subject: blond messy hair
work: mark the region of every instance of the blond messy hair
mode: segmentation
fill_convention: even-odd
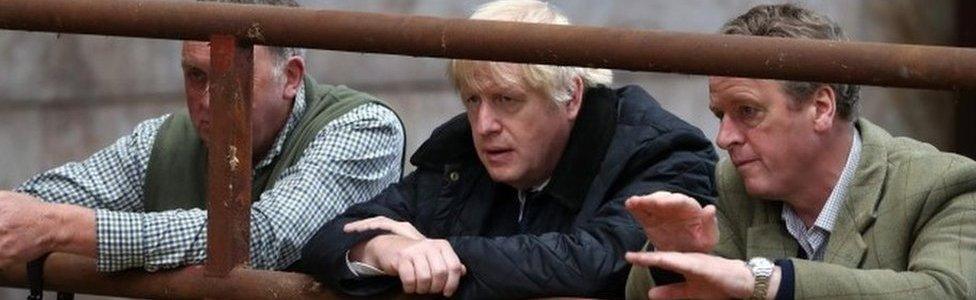
[[[571,98],[575,78],[580,78],[585,87],[595,87],[601,85],[611,86],[613,77],[611,70],[545,65],[505,63],[501,62],[461,60],[451,60],[448,67],[448,75],[459,92],[466,89],[476,91],[484,90],[493,82],[504,85],[517,85],[526,87],[542,93],[558,103],[568,102]],[[545,2],[534,0],[499,0],[482,5],[471,15],[470,19],[548,24],[569,25],[568,18]],[[476,72],[483,76],[475,76]]]

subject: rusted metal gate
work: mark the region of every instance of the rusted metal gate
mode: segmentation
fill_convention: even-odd
[[[861,84],[900,87],[963,90],[976,90],[976,50],[966,48],[789,39],[503,22],[231,4],[173,1],[125,0],[76,1],[72,0],[4,0],[0,2],[0,29],[210,41],[214,81],[210,89],[215,137],[210,144],[208,200],[208,265],[150,274],[139,272],[97,274],[92,259],[62,254],[51,255],[46,266],[48,288],[63,291],[146,298],[277,298],[281,299],[336,298],[305,275],[248,269],[251,168],[250,125],[253,44],[416,56],[596,67],[628,70]],[[24,270],[3,270],[0,274],[0,285],[25,286]]]

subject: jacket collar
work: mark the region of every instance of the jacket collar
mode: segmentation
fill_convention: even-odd
[[[579,115],[573,127],[565,150],[553,173],[550,182],[542,192],[550,195],[560,203],[574,212],[579,211],[592,182],[598,173],[616,128],[617,110],[618,99],[612,89],[601,87],[588,89],[584,95]]]
[[[865,231],[873,224],[877,216],[876,212],[881,196],[883,186],[886,179],[888,158],[885,144],[891,137],[887,132],[866,120],[860,118],[855,124],[860,132],[862,140],[862,148],[861,159],[855,172],[845,203],[838,214],[834,230],[828,242],[824,257],[825,261],[850,267],[858,267],[867,250],[867,245],[862,236]]]
[[[887,172],[887,153],[885,143],[892,137],[881,128],[864,119],[859,119],[855,124],[860,132],[862,143],[861,156],[843,206],[837,217],[834,229],[831,234],[824,254],[824,262],[855,268],[859,266],[867,251],[867,245],[862,236],[876,220],[876,209],[879,203]],[[782,202],[752,199],[752,201],[763,201],[766,205],[757,205],[753,221],[748,233],[747,256],[784,257],[794,257],[798,250],[796,242],[786,231],[781,216]]]
[[[613,136],[616,126],[618,99],[610,88],[602,87],[586,89],[577,119],[574,124],[566,147],[555,169],[551,179],[542,192],[553,197],[558,202],[572,211],[577,211],[581,208],[583,199],[599,169]],[[482,167],[474,148],[470,125],[465,114],[461,113],[436,129],[431,136],[416,152],[409,161],[416,166],[440,170],[449,165],[464,164],[475,164]]]

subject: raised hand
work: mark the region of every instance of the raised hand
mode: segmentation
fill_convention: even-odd
[[[697,201],[683,194],[660,191],[644,196],[635,196],[628,199],[625,204],[627,209],[642,226],[649,242],[659,251],[695,252],[710,253],[718,242],[719,234],[716,222],[715,208],[712,204],[702,208]]]

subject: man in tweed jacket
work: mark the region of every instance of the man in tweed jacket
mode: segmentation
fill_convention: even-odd
[[[648,252],[626,254],[634,265],[628,280],[628,298],[755,298],[778,299],[807,298],[962,299],[976,296],[976,163],[964,157],[939,151],[930,145],[905,138],[896,138],[868,121],[856,117],[857,87],[846,85],[714,77],[710,79],[711,107],[721,121],[717,142],[731,157],[721,162],[717,170],[719,196],[718,207],[702,207],[682,194],[658,193],[628,200],[628,208],[642,224],[649,239]],[[723,33],[805,38],[842,39],[841,29],[824,17],[793,5],[759,6],[724,26]],[[670,275],[665,269],[682,274],[684,283]]]

